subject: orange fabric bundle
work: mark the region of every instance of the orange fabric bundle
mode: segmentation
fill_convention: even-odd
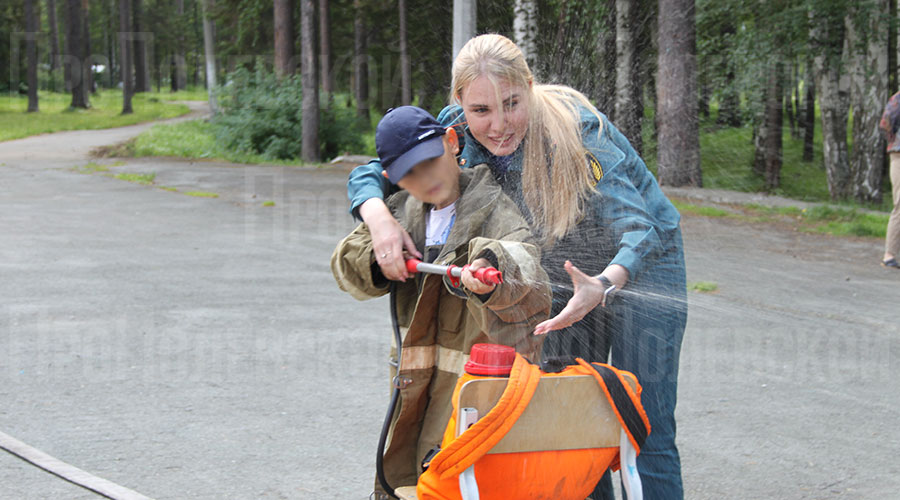
[[[459,392],[465,383],[482,377],[468,374],[461,376],[453,393],[453,412],[445,432],[440,452],[433,458],[428,469],[419,478],[417,486],[418,500],[461,500],[458,475],[473,464],[481,500],[522,499],[582,500],[588,496],[607,468],[618,468],[619,447],[487,454],[508,432],[528,405],[541,377],[591,375],[596,378],[637,452],[651,428],[640,402],[640,384],[633,391],[623,377],[635,378],[631,374],[603,364],[591,364],[577,358],[578,364],[569,366],[557,373],[545,373],[517,354],[507,386],[497,404],[485,415],[460,436],[456,438]]]

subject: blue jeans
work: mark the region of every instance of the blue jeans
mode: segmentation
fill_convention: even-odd
[[[642,387],[641,401],[651,425],[651,431],[636,460],[642,483],[644,499],[683,499],[680,459],[675,443],[676,425],[674,417],[676,402],[680,350],[687,318],[686,285],[680,230],[669,249],[656,264],[623,290],[610,307],[610,319],[606,326],[611,346],[611,364],[616,367],[634,373]],[[592,495],[593,500],[613,499],[610,475],[608,471]]]

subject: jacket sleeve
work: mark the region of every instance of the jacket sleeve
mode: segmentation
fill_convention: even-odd
[[[503,273],[503,280],[490,295],[482,296],[468,292],[467,307],[483,331],[500,344],[515,346],[520,353],[533,353],[543,337],[533,336],[534,327],[549,316],[551,305],[551,295],[548,276],[540,264],[540,251],[537,246],[510,238],[501,240],[477,237],[468,242],[471,259],[486,258]],[[522,236],[527,235],[527,231],[522,231]]]
[[[588,151],[598,159],[603,172],[596,186],[597,192],[590,202],[603,227],[608,227],[615,249],[615,255],[609,264],[618,264],[628,269],[632,281],[642,271],[661,255],[672,234],[677,230],[680,216],[675,208],[663,194],[652,174],[624,136],[607,119],[600,122],[595,119],[586,123],[583,136]],[[598,127],[603,127],[598,138]]]
[[[375,198],[385,199],[390,193],[396,190],[384,176],[382,173],[383,170],[379,160],[373,160],[366,164],[358,166],[350,173],[347,186],[348,196],[350,203],[350,212],[357,220],[361,220],[359,216],[359,206],[368,199]]]
[[[341,241],[337,246],[331,258],[331,268],[336,281],[340,289],[348,293],[358,300],[364,300],[387,294],[389,287],[389,283],[381,274],[375,259],[371,237],[367,226],[363,223]]]

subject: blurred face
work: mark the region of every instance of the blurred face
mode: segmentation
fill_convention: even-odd
[[[463,89],[460,99],[470,131],[476,140],[493,154],[499,156],[505,156],[513,153],[518,148],[526,133],[528,124],[528,89],[512,85],[505,81],[499,81],[496,86],[487,77],[481,76]]]
[[[398,185],[409,192],[412,196],[420,201],[434,205],[438,209],[448,206],[459,198],[459,181],[460,169],[455,160],[455,154],[458,147],[455,140],[450,141],[449,134],[443,137],[444,155],[416,164],[406,175],[399,180]]]

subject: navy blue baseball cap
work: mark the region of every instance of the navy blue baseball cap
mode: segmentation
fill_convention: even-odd
[[[429,113],[423,109],[413,106],[403,106],[389,110],[377,126],[375,136],[376,150],[383,168],[388,173],[388,179],[396,185],[416,164],[444,155],[442,136],[446,133],[445,128]]]

